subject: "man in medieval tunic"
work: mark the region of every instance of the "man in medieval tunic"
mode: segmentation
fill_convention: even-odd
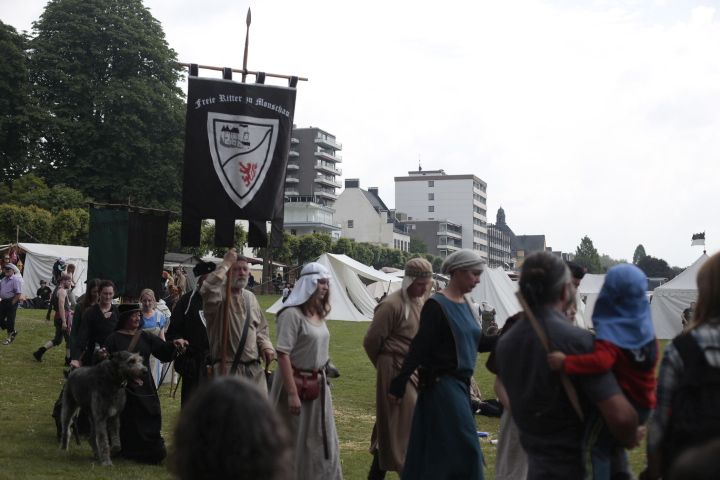
[[[388,391],[391,380],[399,373],[411,342],[418,330],[421,309],[430,294],[432,283],[432,266],[426,259],[417,258],[407,261],[401,289],[389,295],[376,307],[373,320],[364,339],[364,347],[369,358],[377,370],[376,393],[376,422],[372,434],[370,451],[373,455],[373,461],[368,479],[372,480],[385,478],[385,471],[402,472],[417,395],[417,379],[414,374],[400,405],[392,404],[388,398]]]
[[[262,361],[268,364],[275,358],[275,351],[269,337],[268,325],[255,295],[245,288],[249,277],[249,264],[245,257],[238,257],[235,249],[230,249],[225,255],[223,261],[216,270],[208,275],[200,290],[203,301],[203,310],[206,321],[211,361],[214,375],[230,375],[240,344],[244,341],[235,373],[248,379],[267,394],[267,385]],[[244,340],[243,333],[246,320],[249,322]],[[231,293],[226,300],[226,291]]]

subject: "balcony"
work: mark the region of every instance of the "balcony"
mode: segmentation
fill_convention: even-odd
[[[313,140],[315,144],[318,145],[336,150],[341,150],[343,146],[333,138],[329,138],[317,137]]]
[[[441,229],[437,232],[436,236],[447,236],[453,238],[460,239],[461,241],[462,237],[462,234],[458,232],[450,230],[445,229]]]
[[[289,152],[289,157],[299,157],[299,153],[297,151],[291,150]]]
[[[294,144],[299,144],[300,142],[297,138],[291,137],[291,144],[296,145]]]
[[[314,182],[318,184],[325,185],[336,188],[341,188],[342,184],[333,178],[331,177],[324,176],[320,175],[322,176],[317,176],[314,180]]]
[[[286,176],[285,183],[288,184],[298,184],[299,182],[299,178],[291,176]]]
[[[295,197],[299,196],[299,192],[296,187],[292,186],[288,187],[287,185],[284,191],[284,195],[286,198],[286,202],[288,198],[289,197]]]
[[[314,193],[316,197],[328,199],[333,200],[333,201],[338,199],[338,195],[332,192],[319,190],[316,190]]]
[[[317,158],[329,161],[336,162],[342,162],[342,159],[340,155],[325,151],[316,151],[314,153]]]
[[[437,247],[438,250],[446,250],[449,252],[453,252],[458,251],[462,249],[460,246],[458,246],[451,244],[438,244]]]
[[[342,176],[342,169],[336,168],[330,164],[324,163],[318,160],[315,165],[315,169],[321,172],[323,172],[338,176]]]
[[[296,163],[288,163],[287,166],[287,170],[290,171],[290,170],[295,171],[300,169],[300,166]]]

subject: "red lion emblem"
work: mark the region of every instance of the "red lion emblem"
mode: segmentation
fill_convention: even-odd
[[[254,179],[256,175],[257,171],[257,163],[250,163],[244,164],[241,162],[239,162],[239,169],[242,174],[242,179],[246,187],[250,185]]]

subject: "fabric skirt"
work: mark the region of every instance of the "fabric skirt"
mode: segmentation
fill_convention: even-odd
[[[402,478],[406,479],[454,479],[483,480],[483,458],[478,439],[475,421],[472,414],[469,397],[469,387],[463,381],[445,374],[431,387],[421,389],[415,409],[411,433]]]

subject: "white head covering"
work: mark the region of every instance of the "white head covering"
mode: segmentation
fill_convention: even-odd
[[[330,279],[330,273],[326,267],[316,262],[312,262],[305,265],[301,271],[300,277],[297,280],[291,293],[282,306],[283,309],[289,307],[303,305],[315,292],[317,288],[317,281],[320,279]]]
[[[20,270],[19,269],[16,265],[11,262],[8,262],[2,267],[7,268],[11,268],[14,272],[16,274],[20,274]]]

